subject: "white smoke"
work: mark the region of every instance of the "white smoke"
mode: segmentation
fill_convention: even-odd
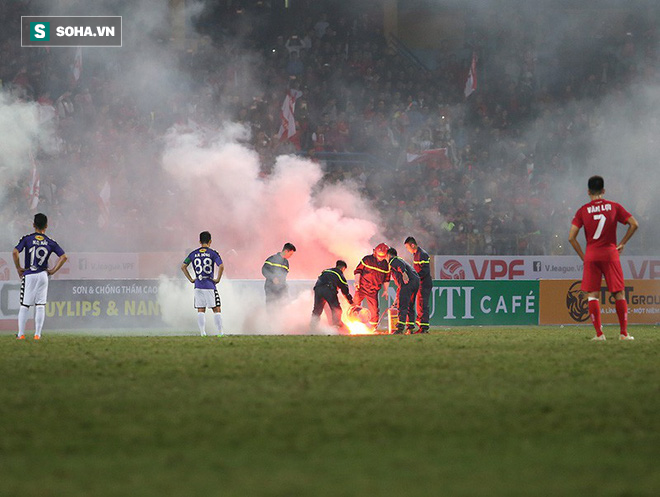
[[[15,178],[17,173],[28,170],[30,165],[29,154],[35,150],[35,145],[38,141],[40,130],[39,125],[38,104],[22,102],[13,98],[5,92],[0,92],[0,150],[0,171],[3,177]]]
[[[3,232],[0,237],[4,242],[13,241],[26,229],[30,227],[26,216],[20,219],[13,215],[16,208],[28,209],[28,199],[26,194],[30,186],[28,182],[33,161],[37,160],[39,150],[53,151],[58,145],[50,123],[52,107],[42,106],[33,102],[24,102],[15,95],[6,91],[0,90],[0,220],[3,224]]]
[[[262,283],[251,280],[231,280],[224,277],[218,285],[218,291],[221,297],[222,305],[223,333],[231,334],[309,334],[311,314],[313,302],[312,282],[300,282],[291,289],[291,298],[272,308],[266,308]],[[175,280],[162,276],[160,280],[159,301],[164,322],[175,329],[197,335],[196,315],[197,311],[193,307],[193,286],[184,279]],[[323,323],[314,333],[319,334],[338,334],[337,329]],[[209,335],[213,335],[217,331],[211,318],[211,314],[207,309],[206,330]]]

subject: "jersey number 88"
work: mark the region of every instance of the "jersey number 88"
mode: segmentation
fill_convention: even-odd
[[[202,259],[194,259],[193,264],[195,271],[198,276],[207,276],[212,274],[213,270],[213,262],[211,258],[206,257]]]

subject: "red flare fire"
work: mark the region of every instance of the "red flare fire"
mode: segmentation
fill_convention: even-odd
[[[350,335],[367,335],[376,334],[377,332],[371,328],[369,323],[370,319],[370,313],[368,309],[356,305],[352,305],[344,309],[342,316],[342,320],[348,330]]]

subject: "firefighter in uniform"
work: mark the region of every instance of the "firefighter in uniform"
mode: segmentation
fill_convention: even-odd
[[[403,334],[406,327],[411,333],[414,328],[415,322],[415,298],[420,286],[420,279],[417,273],[412,266],[398,256],[395,248],[389,248],[387,252],[387,257],[392,277],[397,285],[397,292],[396,305],[398,309],[398,320],[397,329],[393,332],[396,334]]]
[[[264,287],[265,291],[266,301],[268,305],[273,304],[288,296],[288,289],[286,280],[289,270],[289,264],[288,260],[297,249],[292,243],[286,243],[283,247],[282,251],[272,255],[266,259],[262,267],[262,275],[266,278]]]
[[[330,309],[332,325],[340,329],[344,328],[341,317],[342,312],[338,297],[338,289],[342,292],[346,298],[350,305],[353,301],[347,282],[344,276],[344,272],[347,267],[346,261],[338,260],[334,268],[330,268],[323,271],[316,281],[314,288],[314,307],[312,313],[311,327],[313,331],[317,328],[324,305],[327,303]]]
[[[416,308],[417,312],[417,323],[419,330],[415,333],[428,333],[430,316],[429,311],[430,297],[433,284],[430,269],[430,257],[428,253],[419,246],[414,237],[408,237],[404,243],[406,248],[413,256],[413,266],[420,279],[420,286],[416,298],[417,304]]]
[[[387,251],[389,247],[385,243],[381,243],[373,249],[373,254],[363,257],[354,272],[356,291],[354,301],[355,305],[361,305],[362,301],[366,299],[368,308],[371,314],[370,323],[371,327],[375,329],[378,323],[380,314],[378,295],[379,291],[382,287],[385,295],[387,293],[390,277],[389,265],[387,261]]]

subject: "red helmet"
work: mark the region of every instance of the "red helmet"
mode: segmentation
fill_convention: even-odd
[[[386,257],[389,247],[388,245],[384,243],[379,243],[374,249],[374,254],[379,257],[383,257],[382,258]]]

